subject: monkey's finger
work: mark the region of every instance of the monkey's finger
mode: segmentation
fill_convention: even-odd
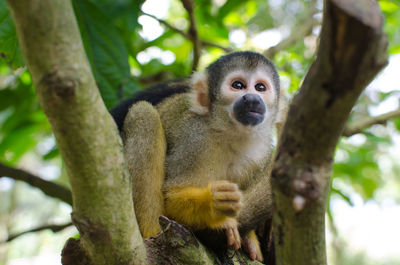
[[[214,206],[215,210],[227,216],[236,216],[241,208],[242,208],[242,203],[238,202],[233,203],[228,201],[216,201],[215,203],[214,201]]]
[[[211,190],[215,192],[218,191],[238,191],[239,189],[237,184],[225,181],[220,181],[216,182],[213,182],[211,185]]]
[[[241,201],[242,197],[242,193],[238,191],[229,192],[225,191],[222,192],[218,191],[213,194],[214,200],[221,201],[230,201],[237,202]]]

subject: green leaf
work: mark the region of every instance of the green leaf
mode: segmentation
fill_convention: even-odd
[[[54,158],[60,155],[60,153],[58,147],[55,145],[54,144],[53,148],[50,149],[47,153],[42,156],[42,159],[45,160],[49,160]]]
[[[389,51],[390,54],[395,54],[400,53],[400,45],[392,45],[392,46]]]
[[[224,5],[218,10],[218,15],[216,16],[220,19],[222,19],[231,12],[236,10],[248,1],[249,0],[229,0],[231,1],[226,1]]]
[[[113,20],[115,26],[119,29],[125,33],[123,34],[131,33],[139,27],[138,19],[140,12],[140,8],[144,1],[145,0],[135,0],[137,1],[129,0],[96,0],[95,3],[103,12],[105,14]]]
[[[32,148],[37,145],[37,139],[35,139],[35,136],[41,128],[40,126],[34,124],[22,127],[13,131],[13,133],[5,136],[2,140],[0,144],[0,157],[4,157],[7,161],[12,164],[16,162],[23,154]]]
[[[368,141],[378,143],[382,143],[391,144],[392,142],[392,140],[390,138],[386,137],[380,137],[374,134],[367,131],[363,133],[365,134],[363,135],[367,136]]]
[[[339,195],[343,200],[347,202],[350,206],[354,206],[354,204],[348,195],[347,195],[341,191],[332,187],[331,190],[332,193],[335,194]]]
[[[399,8],[397,0],[388,1],[382,0],[379,3],[381,8],[383,12],[391,12],[395,11]]]
[[[266,2],[259,6],[258,7],[258,11],[255,16],[251,19],[250,19],[248,23],[250,24],[254,24],[258,26],[260,31],[272,28],[273,26],[273,19],[270,13],[271,13],[269,6]]]
[[[16,100],[16,97],[14,92],[8,89],[2,89],[4,90],[0,90],[0,111],[2,111],[8,108],[14,104]]]
[[[0,54],[3,59],[14,69],[18,68],[24,65],[21,53],[19,47],[14,24],[10,16],[8,8],[4,0],[0,2]]]
[[[397,118],[393,119],[394,124],[397,130],[400,131],[400,118]]]
[[[117,104],[126,94],[130,94],[138,88],[138,86],[131,76],[127,50],[118,32],[110,20],[94,3],[84,0],[77,0],[73,2],[86,53],[90,62],[94,76],[98,85],[104,101],[107,107],[111,108]]]

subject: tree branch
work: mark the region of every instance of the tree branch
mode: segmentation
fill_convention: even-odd
[[[146,255],[143,240],[140,234],[133,207],[130,177],[123,155],[122,142],[115,123],[104,105],[94,79],[85,53],[71,2],[67,0],[8,0],[14,21],[22,54],[30,72],[39,102],[51,125],[67,170],[70,181],[73,200],[73,221],[79,230],[84,252],[88,254],[93,264],[146,264]]]
[[[294,97],[282,135],[272,175],[272,187],[276,209],[273,219],[277,265],[293,264],[294,259],[298,265],[306,265],[326,264],[324,217],[334,151],[350,112],[359,95],[366,86],[387,63],[386,51],[387,41],[382,29],[383,19],[377,2],[369,0],[350,1],[344,0],[324,0],[324,15],[318,51],[316,59],[307,74],[298,94]]]
[[[173,26],[171,24],[164,20],[160,19],[153,15],[141,11],[143,15],[149,16],[150,17],[156,20],[161,24],[173,31],[181,35],[185,38],[189,40],[191,40],[191,38],[189,34],[184,31],[180,30]],[[202,47],[213,47],[221,49],[228,53],[232,52],[233,50],[232,48],[228,47],[224,47],[217,44],[206,41],[200,40],[200,43]]]
[[[3,243],[9,242],[19,237],[28,233],[37,232],[50,229],[53,233],[58,232],[65,229],[66,228],[73,225],[72,221],[67,223],[59,225],[53,224],[49,225],[45,225],[34,228],[29,230],[14,234],[9,235],[7,239],[5,241],[1,242],[0,243],[0,244]]]
[[[268,58],[273,59],[276,54],[281,51],[286,49],[305,37],[309,35],[314,27],[319,24],[313,17],[318,11],[316,6],[317,2],[316,0],[311,0],[310,7],[305,17],[300,20],[297,24],[301,25],[292,30],[291,34],[285,39],[284,39],[276,45],[269,48],[263,54]]]
[[[158,234],[145,240],[148,256],[149,264],[158,264],[162,265],[169,264],[199,264],[204,265],[221,264],[244,265],[262,265],[257,261],[251,261],[242,249],[236,250],[228,249],[225,254],[222,253],[218,256],[205,247],[194,235],[193,232],[186,227],[178,223],[163,216],[158,219],[163,230]],[[88,260],[87,256],[82,250],[82,242],[78,239],[70,238],[62,251],[62,265],[92,265]]]
[[[400,109],[393,111],[378,116],[372,117],[366,117],[355,122],[347,125],[343,132],[343,136],[344,136],[348,137],[361,132],[375,124],[383,124],[387,122],[389,120],[395,118],[400,117]]]
[[[141,11],[142,14],[146,16],[148,16],[156,20],[161,24],[173,31],[183,36],[184,38],[189,39],[191,39],[190,38],[189,34],[184,31],[181,30],[173,26],[169,23],[166,21],[155,16],[151,14],[149,14],[143,11]]]
[[[190,21],[190,26],[188,31],[189,37],[193,44],[193,61],[192,72],[196,71],[199,63],[200,58],[201,44],[200,40],[199,39],[197,27],[197,23],[194,12],[194,4],[193,0],[181,0],[182,3],[187,12],[188,12]]]
[[[302,25],[301,23],[299,27],[296,27],[286,39],[284,39],[276,45],[269,48],[264,52],[264,56],[268,58],[273,59],[277,53],[286,49],[305,37],[309,35],[314,27],[315,26],[319,24],[315,19],[308,19]]]
[[[0,163],[0,177],[7,177],[28,183],[30,185],[39,189],[48,196],[59,199],[64,202],[72,205],[72,196],[70,191],[66,188],[62,186],[52,182],[43,179],[39,177],[22,170],[13,168]]]
[[[206,41],[201,40],[201,46],[204,47],[213,47],[218,48],[225,51],[226,53],[230,53],[234,51],[234,49],[229,47],[224,47],[217,44]]]

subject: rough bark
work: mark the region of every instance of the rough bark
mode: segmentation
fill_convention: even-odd
[[[319,47],[316,59],[310,69],[298,94],[294,97],[283,132],[272,176],[275,208],[274,221],[276,260],[278,265],[288,264],[309,265],[326,264],[324,219],[333,155],[338,141],[352,107],[363,89],[386,64],[386,38],[382,31],[382,17],[377,2],[370,0],[349,1],[345,0],[325,0],[324,15]]]
[[[162,228],[162,232],[155,236],[145,240],[147,251],[148,264],[161,265],[188,264],[193,265],[220,265],[224,264],[239,265],[262,265],[257,261],[251,261],[245,253],[240,250],[236,251],[232,249],[228,249],[225,253],[216,254],[208,249],[200,242],[197,239],[191,231],[187,228],[174,221],[162,216],[160,219],[160,224]],[[82,251],[81,243],[81,239],[70,238],[67,242],[62,252],[62,265],[93,265],[85,252]]]
[[[130,180],[123,156],[122,145],[116,126],[104,105],[98,90],[85,54],[76,21],[70,1],[66,0],[8,0],[14,20],[22,53],[30,71],[39,101],[51,125],[66,166],[72,189],[73,209],[72,219],[80,232],[80,241],[82,249],[94,264],[146,264],[145,248],[138,227],[133,209]]]
[[[241,265],[257,265],[262,263],[255,261],[251,261],[243,251],[236,251],[232,249],[228,249],[226,253],[218,256],[205,247],[202,243],[198,241],[192,232],[187,228],[174,221],[162,216],[160,219],[160,224],[162,228],[162,232],[156,236],[146,240],[147,249],[150,263],[164,265],[172,264],[209,265],[220,265],[224,264]]]

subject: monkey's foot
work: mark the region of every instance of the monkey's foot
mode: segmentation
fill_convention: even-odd
[[[244,250],[249,254],[250,259],[255,260],[257,260],[261,262],[263,261],[263,258],[259,243],[259,242],[255,233],[254,230],[251,230],[243,239],[242,245]]]

